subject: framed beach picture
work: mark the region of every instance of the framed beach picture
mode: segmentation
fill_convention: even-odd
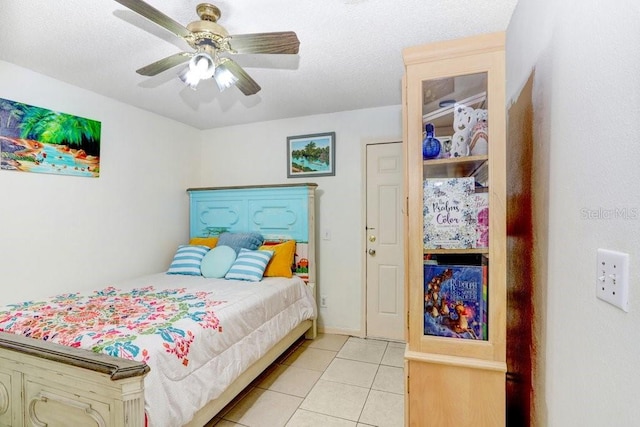
[[[329,132],[327,133],[322,133],[287,137],[287,177],[291,178],[313,176],[335,176],[335,132]]]
[[[100,177],[100,167],[101,122],[94,120],[6,99],[0,98],[0,170],[4,170],[90,177]]]

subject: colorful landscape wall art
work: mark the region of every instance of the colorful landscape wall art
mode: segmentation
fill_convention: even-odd
[[[305,176],[331,176],[335,175],[335,132],[329,132],[320,134],[293,136],[287,138],[287,160],[288,164],[287,177],[289,178]]]
[[[67,114],[0,98],[0,169],[6,170],[92,177],[98,177],[100,172],[100,148],[101,122]]]

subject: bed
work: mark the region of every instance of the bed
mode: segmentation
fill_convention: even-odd
[[[312,339],[316,334],[314,218],[315,184],[290,185],[189,189],[190,207],[190,242],[180,246],[168,271],[131,280],[92,291],[68,294],[0,307],[0,380],[0,426],[146,426],[203,426],[303,334]],[[203,256],[197,263],[205,273],[205,261],[224,250],[237,253],[226,276],[176,272],[185,266],[178,260],[180,251],[202,250]],[[293,241],[295,245],[295,261],[288,274],[282,275],[272,262],[282,249],[291,247]],[[233,275],[246,273],[244,263],[260,256],[273,257],[266,260],[259,281]],[[237,248],[232,245],[236,237],[258,233],[264,240],[258,248]],[[224,245],[205,248],[200,243],[217,239]]]

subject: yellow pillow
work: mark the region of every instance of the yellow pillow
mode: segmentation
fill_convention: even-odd
[[[195,238],[191,238],[189,244],[192,245],[201,245],[206,246],[212,249],[216,246],[218,239],[218,237],[193,237]]]
[[[293,274],[292,273],[291,267],[294,261],[296,247],[296,243],[293,239],[279,244],[271,245],[264,245],[259,248],[261,250],[266,250],[273,251],[274,253],[265,270],[264,276],[269,277],[284,277],[291,278]]]

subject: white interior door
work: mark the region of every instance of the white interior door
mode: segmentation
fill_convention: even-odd
[[[366,173],[366,227],[366,336],[374,338],[382,338],[394,340],[404,340],[405,317],[404,300],[404,259],[402,203],[403,199],[403,168],[402,145],[399,141],[394,143],[368,144],[366,150],[367,166]]]

